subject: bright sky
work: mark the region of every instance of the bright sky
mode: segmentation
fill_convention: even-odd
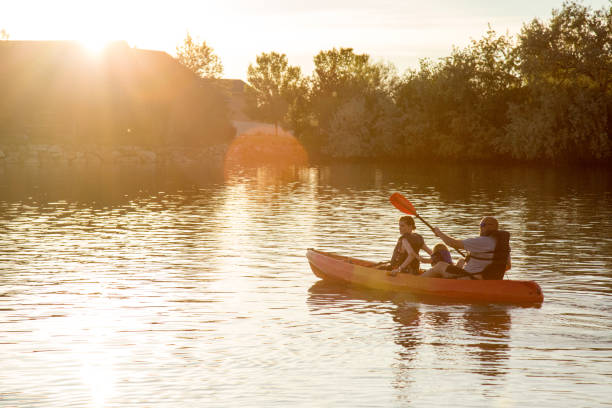
[[[352,47],[357,52],[370,54],[374,60],[391,62],[401,71],[418,66],[418,59],[426,57],[437,58],[449,55],[453,45],[464,47],[472,39],[479,39],[486,33],[488,23],[499,33],[519,33],[522,24],[536,17],[548,20],[553,8],[560,8],[563,0],[273,0],[259,1],[249,0],[29,0],[1,0],[0,5],[0,29],[4,28],[13,40],[80,40],[93,45],[112,40],[123,40],[139,48],[163,50],[173,55],[188,30],[193,37],[206,41],[221,59],[225,69],[224,77],[245,79],[248,65],[262,52],[276,51],[287,54],[291,65],[300,65],[307,75],[313,68],[312,58],[320,51],[338,47]],[[612,0],[586,0],[582,3],[598,9],[612,4]]]

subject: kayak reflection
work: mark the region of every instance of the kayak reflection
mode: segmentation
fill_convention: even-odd
[[[436,367],[442,366],[451,367],[460,374],[470,374],[478,376],[483,385],[495,384],[502,385],[504,376],[508,371],[507,363],[510,357],[510,345],[511,311],[515,306],[463,304],[435,299],[418,297],[408,293],[396,293],[366,289],[327,281],[318,281],[310,287],[307,302],[311,311],[320,314],[338,314],[355,313],[349,320],[354,320],[364,313],[385,313],[390,315],[393,323],[391,327],[384,325],[381,330],[392,330],[394,344],[398,345],[396,360],[393,364],[395,373],[394,386],[404,393],[406,387],[412,387],[416,377],[414,370],[431,370],[433,376],[438,375]],[[407,393],[404,398],[411,399]]]
[[[478,372],[486,376],[495,376],[507,372],[507,368],[504,363],[509,359],[510,350],[509,341],[510,337],[511,319],[510,314],[506,308],[478,308],[474,307],[467,310],[464,315],[464,325],[465,329],[472,337],[475,341],[470,346],[470,353],[480,360],[481,368]]]

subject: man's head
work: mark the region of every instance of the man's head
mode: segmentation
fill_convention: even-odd
[[[484,216],[486,217],[483,217],[480,223],[480,235],[483,236],[487,236],[491,234],[493,232],[498,230],[498,222],[494,217],[488,216]]]

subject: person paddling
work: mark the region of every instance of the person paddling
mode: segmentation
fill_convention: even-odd
[[[465,249],[469,251],[464,268],[444,262],[439,262],[429,270],[422,274],[422,276],[464,279],[484,279],[489,280],[502,279],[505,273],[511,266],[509,235],[508,231],[500,231],[497,219],[487,216],[480,221],[480,236],[463,240],[457,240],[440,231],[437,227],[432,230],[446,244],[457,249]]]
[[[387,273],[394,277],[398,272],[418,274],[420,269],[419,256],[419,251],[422,249],[430,255],[432,254],[432,250],[426,245],[421,235],[413,232],[416,228],[415,223],[413,218],[409,216],[402,216],[399,221],[399,228],[401,235],[395,247],[391,261],[391,270]]]

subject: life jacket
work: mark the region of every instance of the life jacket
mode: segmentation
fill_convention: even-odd
[[[418,254],[424,243],[424,239],[419,234],[413,233],[408,233],[402,235],[398,240],[393,252],[392,258],[390,262],[392,269],[399,267],[404,262],[408,255],[407,252],[402,251],[402,240],[406,239],[416,254]],[[399,272],[418,272],[420,267],[420,261],[416,258],[411,261],[409,265]]]
[[[495,239],[495,247],[494,251],[484,252],[492,254],[492,258],[487,258],[477,257],[470,254],[467,259],[472,258],[480,260],[491,260],[491,263],[486,266],[481,272],[470,274],[471,276],[480,274],[484,280],[500,280],[504,278],[508,258],[510,251],[509,241],[510,239],[510,234],[506,231],[498,230],[490,233],[489,236]]]

